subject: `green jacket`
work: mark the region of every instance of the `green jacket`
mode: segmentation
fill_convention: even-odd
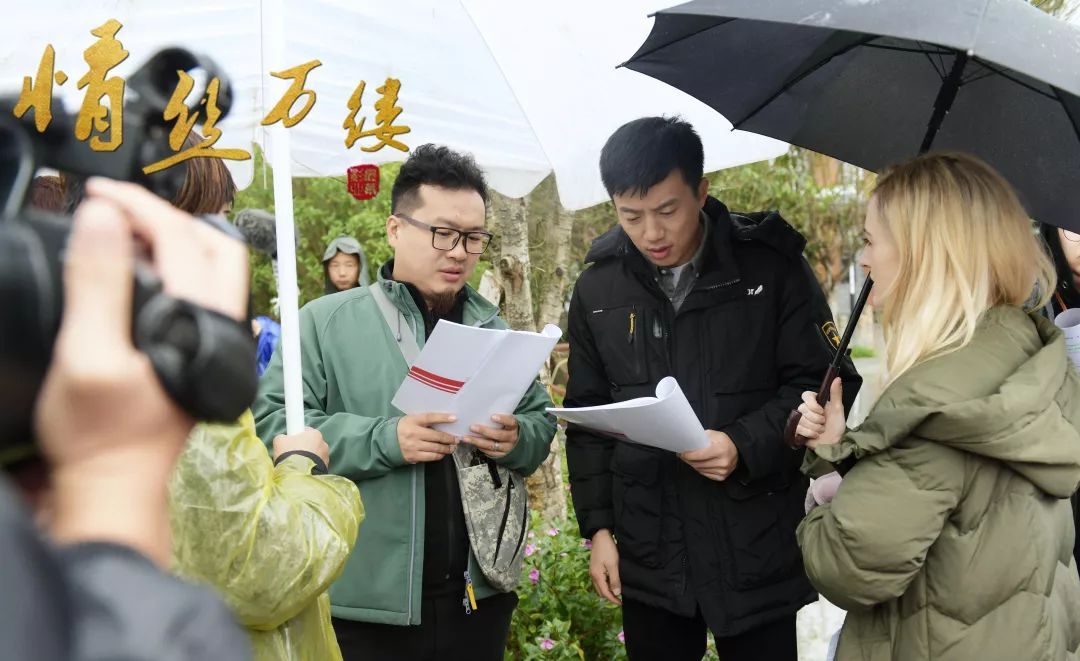
[[[812,510],[797,531],[808,577],[823,596],[849,611],[839,640],[838,660],[1062,661],[1080,656],[1080,581],[1072,554],[1074,534],[1069,498],[1080,486],[1080,382],[1067,359],[1063,334],[1046,320],[1003,305],[987,312],[969,346],[915,367],[888,387],[864,423],[835,446],[818,448],[817,456],[833,462],[854,454],[859,461],[846,475],[833,502]]]
[[[256,434],[251,414],[247,411],[235,425],[200,424],[192,431],[170,483],[170,507],[175,572],[188,578],[208,584],[218,590],[251,637],[254,661],[338,661],[342,658],[331,623],[327,589],[341,573],[354,545],[365,512],[355,485],[343,477],[311,474],[314,461],[299,455],[290,456],[275,467]]]
[[[340,579],[330,588],[334,616],[352,620],[401,625],[420,624],[425,505],[424,498],[424,466],[405,463],[397,440],[397,422],[402,413],[389,404],[409,370],[396,341],[366,286],[315,299],[300,310],[303,393],[306,423],[322,432],[331,450],[330,471],[352,479],[360,489],[367,514],[362,542],[355,548]],[[535,382],[514,411],[519,423],[519,444],[499,463],[527,475],[533,472],[548,455],[556,424],[544,409],[551,404],[544,388]],[[267,442],[285,429],[281,352],[276,352],[261,381],[254,409],[259,435]],[[424,337],[422,317],[405,285],[380,279],[378,286],[386,286],[388,298],[402,311],[422,348]],[[463,312],[464,324],[489,328],[506,328],[495,307],[470,288]],[[494,594],[470,554],[469,569],[478,599]]]

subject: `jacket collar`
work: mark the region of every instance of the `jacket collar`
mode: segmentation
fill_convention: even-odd
[[[732,245],[733,237],[733,222],[726,206],[711,195],[706,201],[703,211],[710,224],[706,240],[709,244],[702,256],[700,286],[710,286],[739,281],[741,275],[734,259]],[[586,264],[620,258],[634,272],[650,278],[655,269],[654,265],[639,251],[619,224],[593,241],[585,260]]]
[[[404,312],[414,312],[424,319],[423,299],[416,287],[410,283],[393,280],[393,258],[379,269],[377,286],[382,286],[393,303]],[[458,294],[457,304],[462,305],[462,324],[474,326],[484,326],[498,316],[499,309],[466,284]]]

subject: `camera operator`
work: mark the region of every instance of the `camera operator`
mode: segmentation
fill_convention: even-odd
[[[51,363],[36,409],[36,428],[40,449],[50,465],[52,486],[51,534],[57,547],[40,539],[6,487],[0,487],[0,630],[4,659],[249,659],[248,641],[223,603],[210,593],[165,574],[171,547],[167,502],[168,480],[194,421],[167,396],[148,358],[131,344],[132,286],[137,245],[144,249],[167,294],[236,319],[244,317],[247,283],[247,259],[244,247],[133,184],[90,178],[85,199],[76,211],[64,269],[65,308]]]

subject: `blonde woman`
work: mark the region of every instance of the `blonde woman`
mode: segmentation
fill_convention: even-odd
[[[838,382],[824,410],[806,393],[799,432],[809,440],[810,455],[835,463],[853,456],[858,459],[830,503],[812,509],[797,531],[808,577],[824,597],[849,611],[837,649],[837,659],[1060,661],[1080,655],[1080,579],[1071,553],[1074,535],[1069,499],[1080,483],[1080,380],[1068,365],[1062,333],[1047,320],[1022,309],[1034,286],[1050,295],[1055,272],[1015,194],[1001,176],[983,162],[963,154],[928,154],[894,167],[880,178],[866,215],[863,265],[875,280],[874,304],[883,310],[889,383],[866,420],[855,430],[846,429]]]

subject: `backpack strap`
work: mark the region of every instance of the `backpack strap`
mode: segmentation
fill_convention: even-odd
[[[414,334],[404,315],[389,299],[384,290],[384,284],[380,282],[368,287],[370,294],[375,301],[383,317],[385,322],[397,341],[398,347],[407,364],[411,367],[419,355],[420,351]]]

